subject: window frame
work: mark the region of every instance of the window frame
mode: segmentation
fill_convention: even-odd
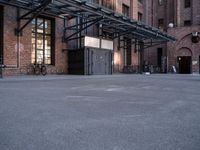
[[[130,17],[130,7],[127,5],[123,3],[122,6],[122,14],[127,17]]]
[[[143,14],[140,12],[138,12],[138,21],[141,21],[142,23],[143,19]]]
[[[43,63],[46,65],[55,65],[55,29],[56,31],[55,24],[55,18],[52,18],[44,16],[39,16],[35,18],[35,29],[34,27],[35,32],[32,31],[31,33],[32,35],[35,34],[34,39],[35,45],[34,54],[35,52],[35,57],[36,58],[32,58],[32,52],[31,55],[31,63],[37,64],[38,63],[37,54],[38,50],[37,45],[38,35],[42,35],[43,41],[42,39],[43,45],[43,50],[42,48],[43,54],[43,60],[42,64]],[[51,44],[50,57],[51,63],[49,64],[45,62],[46,58],[45,60],[45,37],[48,37],[46,36],[50,36]],[[51,25],[50,34],[45,33],[45,29],[44,24],[45,26],[45,20],[47,20],[51,22]],[[42,19],[43,21],[43,33],[39,33],[38,30],[37,24],[38,19]],[[33,40],[33,37],[30,38]],[[33,46],[31,49],[33,50]],[[31,25],[33,26],[33,24]],[[33,29],[33,27],[31,28]],[[34,59],[34,61],[32,60]]]
[[[158,27],[160,30],[164,30],[165,26],[164,24],[164,20],[165,19],[161,18],[159,19],[158,20]],[[163,24],[161,24],[161,23],[162,23]],[[162,28],[161,26],[162,25]]]

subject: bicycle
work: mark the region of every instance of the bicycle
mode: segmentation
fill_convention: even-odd
[[[35,76],[36,75],[40,75],[41,73],[44,77],[47,73],[47,68],[46,67],[43,63],[41,64],[34,64],[33,66]]]

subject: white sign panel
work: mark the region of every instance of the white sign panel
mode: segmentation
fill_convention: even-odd
[[[114,49],[113,45],[113,41],[108,40],[104,40],[102,39],[101,43],[101,47],[102,49],[106,49],[113,50]]]
[[[86,36],[85,37],[84,45],[87,47],[101,48],[100,47],[100,39]]]

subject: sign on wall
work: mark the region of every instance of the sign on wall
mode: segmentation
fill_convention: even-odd
[[[91,47],[105,49],[112,50],[114,49],[113,42],[114,41],[103,39],[93,37],[85,36],[84,45],[86,47]]]
[[[85,36],[84,45],[84,46],[89,47],[100,48],[100,39],[92,37]]]
[[[102,39],[101,42],[101,47],[102,49],[106,49],[113,50],[113,41],[106,40]]]

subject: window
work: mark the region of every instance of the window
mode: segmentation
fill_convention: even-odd
[[[0,64],[3,64],[3,7],[0,6]]]
[[[139,12],[138,13],[138,21],[142,21],[143,19],[143,14]]]
[[[54,42],[55,44],[54,37],[54,20],[45,18],[39,17],[32,21],[32,61],[30,62],[35,63],[42,63],[47,64],[49,65],[54,64]]]
[[[189,8],[191,5],[191,0],[185,0],[185,8]]]
[[[144,1],[142,0],[138,0],[138,2],[142,3]]]
[[[164,0],[163,2],[163,0],[158,0],[158,4],[161,5],[163,5]]]
[[[191,26],[191,21],[190,20],[186,20],[185,22],[184,20],[184,26]]]
[[[122,6],[122,12],[124,16],[129,17],[130,15],[130,11],[128,6],[124,4]]]
[[[158,28],[162,30],[164,30],[164,19],[159,19],[158,22]]]
[[[112,0],[102,0],[102,6],[106,7],[110,9],[113,9],[113,5]]]

